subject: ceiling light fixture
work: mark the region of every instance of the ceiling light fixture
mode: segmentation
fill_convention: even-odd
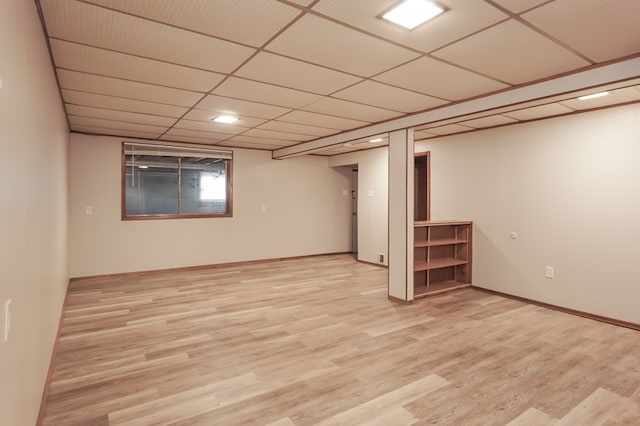
[[[577,99],[581,101],[597,98],[609,95],[609,92],[598,92],[600,93],[596,93],[579,97]]]
[[[406,0],[382,16],[385,19],[411,30],[445,11],[444,9],[426,0]]]
[[[219,115],[213,119],[214,122],[228,124],[232,124],[239,120],[237,116],[229,115]]]
[[[374,138],[376,139],[372,139],[367,142],[374,143],[382,142],[384,140],[381,138]]]
[[[138,167],[141,169],[148,169],[148,166],[146,165],[139,165]]]

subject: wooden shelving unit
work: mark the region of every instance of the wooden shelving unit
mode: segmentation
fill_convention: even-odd
[[[417,298],[470,286],[471,282],[472,250],[472,222],[466,221],[416,221],[414,227],[414,298]]]

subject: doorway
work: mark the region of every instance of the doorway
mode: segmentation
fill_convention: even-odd
[[[415,153],[414,160],[414,221],[426,221],[430,220],[430,152],[421,152]]]

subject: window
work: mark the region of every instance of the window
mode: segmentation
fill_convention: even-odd
[[[189,217],[228,217],[232,215],[232,152],[228,151],[198,147],[143,144],[124,142],[123,147],[123,194],[122,219],[182,218]]]
[[[224,174],[220,175],[219,173],[200,171],[200,201],[213,202],[224,200],[226,196],[226,179]]]

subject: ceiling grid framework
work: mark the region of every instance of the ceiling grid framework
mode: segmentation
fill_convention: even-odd
[[[276,151],[300,146],[299,153],[333,155],[387,144],[383,124],[397,121],[546,81],[640,56],[640,2],[623,0],[436,0],[447,12],[409,32],[380,18],[380,14],[397,4],[397,0],[135,0],[37,0],[71,131],[103,135]],[[607,86],[612,95],[587,102],[575,101],[573,92],[482,113],[419,123],[416,138],[428,138],[545,118],[619,104],[640,102],[640,69],[633,77]],[[212,117],[230,113],[239,116],[239,121],[229,126],[211,122]],[[371,127],[370,134],[349,139],[350,132]],[[305,144],[326,139],[328,144],[307,150]],[[374,136],[383,136],[381,144],[367,143]],[[585,93],[597,88],[585,87]]]

